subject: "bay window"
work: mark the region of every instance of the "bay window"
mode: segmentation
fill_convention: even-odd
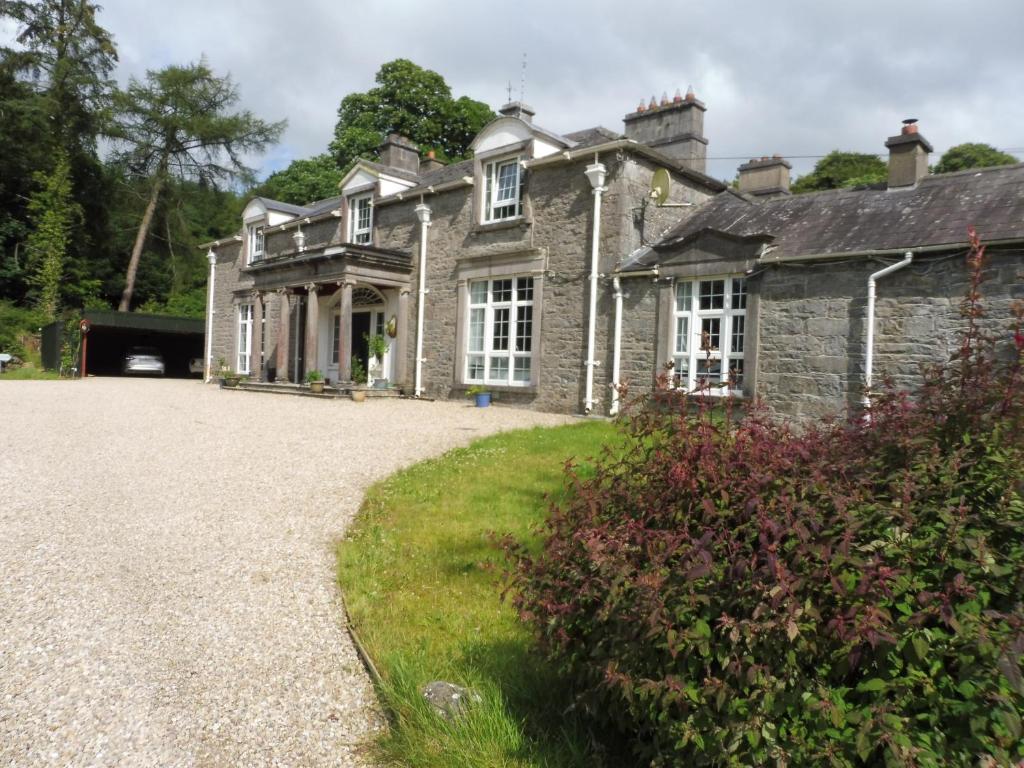
[[[530,385],[533,354],[534,277],[505,277],[495,279],[473,281],[469,283],[469,300],[465,381],[471,383],[511,386],[526,386]]]
[[[747,295],[746,282],[743,277],[729,276],[676,281],[674,295],[672,360],[674,385],[692,391],[707,387],[712,394],[740,393],[743,383]]]

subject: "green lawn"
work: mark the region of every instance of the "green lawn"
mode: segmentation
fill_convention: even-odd
[[[354,529],[339,550],[339,577],[352,621],[385,681],[380,694],[393,715],[393,728],[381,743],[382,758],[394,765],[443,767],[594,766],[585,731],[564,713],[570,698],[550,672],[528,649],[529,636],[500,595],[505,560],[492,535],[511,534],[521,541],[537,541],[534,529],[547,512],[546,494],[561,493],[564,461],[572,456],[582,463],[618,439],[612,426],[602,422],[588,422],[565,427],[513,432],[490,437],[399,473],[371,488]],[[470,686],[484,697],[468,716],[451,725],[434,715],[419,693],[425,683],[439,679]]]

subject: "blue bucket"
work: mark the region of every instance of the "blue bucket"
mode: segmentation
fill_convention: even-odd
[[[476,407],[480,408],[489,406],[491,402],[491,393],[476,393],[475,398]]]

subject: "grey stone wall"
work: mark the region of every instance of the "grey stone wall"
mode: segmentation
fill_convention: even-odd
[[[583,171],[593,157],[571,163],[542,166],[529,171],[524,221],[481,226],[475,222],[471,194],[479,194],[477,187],[462,188],[427,197],[433,220],[429,235],[423,372],[427,395],[435,397],[460,397],[463,390],[458,362],[458,282],[460,267],[479,259],[543,252],[547,263],[541,298],[541,339],[533,361],[541,369],[536,388],[509,388],[495,393],[499,402],[525,404],[544,410],[580,413],[585,395],[586,344],[593,195]],[[602,207],[600,268],[603,276],[640,244],[641,226],[637,211],[648,191],[655,165],[626,155],[601,157],[609,172]],[[601,277],[595,340],[595,357],[601,364],[595,369],[594,394],[599,400],[594,412],[606,412],[609,403],[612,360],[611,338],[614,322],[610,280]],[[419,227],[413,210],[418,199],[376,207],[375,212],[378,242],[383,247],[409,251],[418,265]],[[650,239],[690,210],[647,208],[645,234]],[[680,177],[673,189],[673,201],[700,201],[708,196]],[[417,277],[414,272],[409,317],[410,346],[408,371],[413,372]],[[650,346],[653,342],[636,337],[636,344]]]
[[[765,272],[755,288],[759,294],[758,392],[770,409],[781,415],[799,420],[844,414],[848,408],[858,406],[863,390],[867,278],[880,267],[878,262],[866,261],[773,268]],[[912,388],[920,382],[921,366],[947,361],[955,349],[962,322],[958,308],[967,288],[968,276],[962,256],[933,258],[919,257],[914,264],[877,282],[874,380],[879,384],[888,376],[899,388]],[[991,252],[982,287],[989,330],[1007,331],[1011,301],[1024,297],[1024,266],[1019,256]]]
[[[223,246],[216,251],[217,259],[215,267],[215,289],[212,324],[213,331],[212,358],[213,370],[219,367],[219,361],[222,357],[231,369],[235,368],[237,325],[236,327],[235,296],[252,288],[252,281],[250,277],[242,273],[243,262],[243,243],[233,242]]]

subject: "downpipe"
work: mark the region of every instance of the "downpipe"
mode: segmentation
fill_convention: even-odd
[[[428,231],[431,224],[431,211],[430,207],[421,202],[414,210],[420,222],[420,241],[418,275],[417,322],[417,328],[415,358],[414,396],[418,398],[423,395],[422,376],[425,300],[427,292],[425,282],[425,277],[427,254],[427,241]]]
[[[903,260],[890,265],[871,274],[868,279],[867,288],[867,304],[864,388],[862,404],[866,412],[871,408],[870,393],[873,383],[874,335],[875,318],[876,284],[878,280],[910,265],[913,260],[913,251],[906,251]]]
[[[615,301],[612,380],[611,387],[612,387],[611,404],[609,410],[609,416],[618,416],[620,405],[620,394],[619,390],[620,382],[621,339],[623,296],[620,278],[616,276],[612,280]]]
[[[212,341],[213,321],[214,307],[213,309],[214,295],[216,253],[211,248],[207,254],[210,269],[208,284],[209,282],[207,307],[206,342],[206,361],[204,377],[204,383],[209,383],[211,380],[212,366]]]
[[[592,186],[594,197],[593,223],[592,227],[590,287],[587,341],[586,380],[584,414],[591,415],[595,402],[593,394],[594,376],[594,368],[599,364],[595,360],[595,340],[597,301],[599,273],[600,221],[603,192],[607,190],[604,184],[607,171],[606,167],[598,161],[598,154],[594,155],[594,163],[588,166],[584,172]]]

